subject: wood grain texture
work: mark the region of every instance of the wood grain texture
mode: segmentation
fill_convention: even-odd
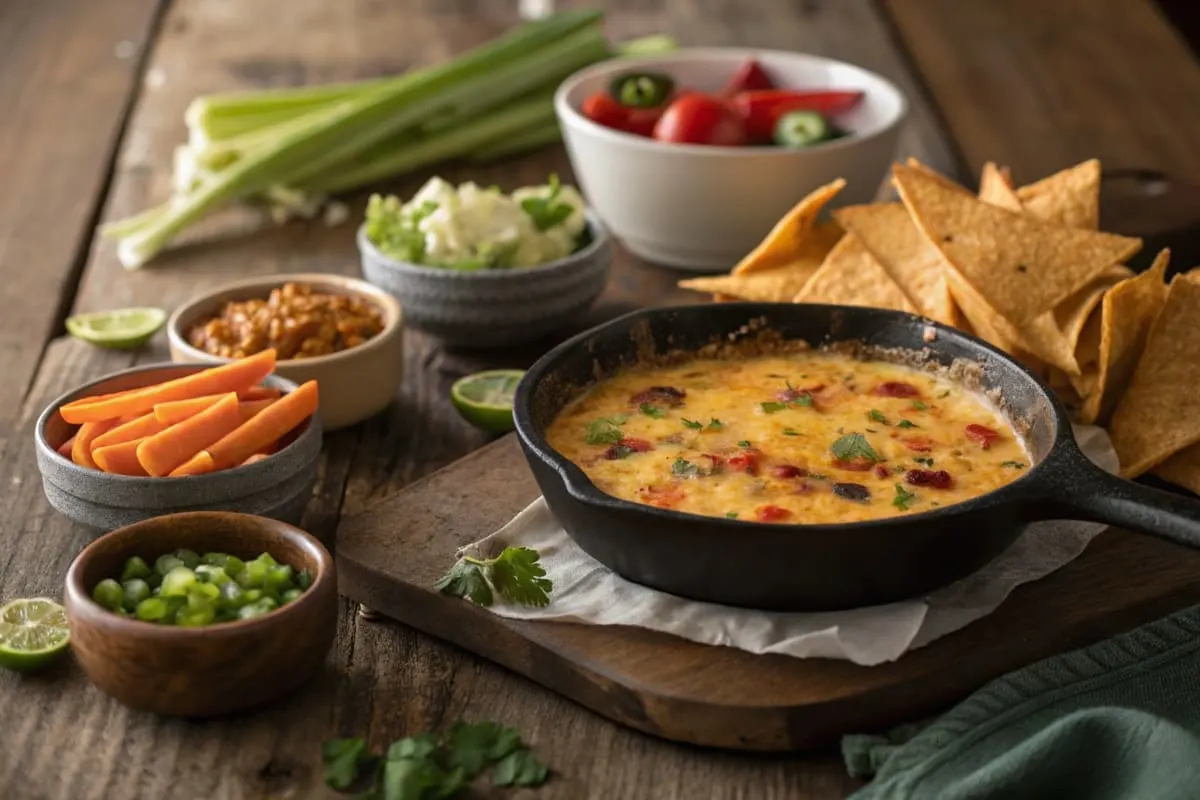
[[[0,701],[13,712],[0,731],[0,784],[12,800],[84,800],[113,797],[300,798],[329,796],[320,786],[319,741],[332,735],[366,735],[375,747],[420,730],[445,727],[458,718],[501,720],[518,728],[558,774],[543,790],[505,794],[516,798],[761,799],[842,798],[852,786],[834,757],[753,758],[675,745],[627,730],[501,668],[400,624],[363,622],[343,601],[338,636],[321,676],[288,702],[259,713],[194,725],[130,712],[98,693],[70,661],[38,678],[0,674]],[[160,28],[102,217],[123,217],[167,196],[171,148],[183,138],[182,110],[196,93],[373,76],[444,58],[503,31],[516,21],[517,0],[342,0],[175,0]],[[341,513],[360,511],[487,441],[458,418],[447,401],[449,386],[460,374],[488,366],[526,366],[546,343],[486,357],[444,350],[426,336],[406,336],[407,378],[393,409],[357,429],[327,437],[320,478],[302,527],[331,543]],[[737,0],[607,0],[608,29],[616,39],[665,31],[686,44],[737,44],[812,50],[881,70],[911,94],[915,109],[902,149],[941,169],[956,174],[954,152],[937,134],[935,119],[872,0],[816,0],[750,6]],[[38,484],[29,427],[44,403],[77,384],[128,365],[166,358],[161,336],[149,350],[133,354],[102,352],[66,339],[50,344],[33,387],[28,384],[37,356],[19,352],[0,334],[0,399],[0,441],[13,429],[0,460],[0,580],[5,596],[58,595],[66,567],[89,537],[48,510]],[[257,231],[251,214],[233,212],[214,219],[193,234],[188,243],[139,273],[126,273],[115,260],[111,242],[94,244],[73,307],[80,311],[146,303],[171,307],[202,288],[249,274],[310,271],[357,273],[352,228],[297,224]],[[18,347],[29,347],[28,332],[47,327],[75,288],[68,279],[26,275],[32,256],[63,250],[70,233],[60,225],[40,227],[18,256],[0,259],[0,285],[22,285]],[[673,287],[678,274],[619,257],[606,296],[580,327],[635,306],[695,300]],[[514,185],[541,180],[551,170],[570,177],[559,147],[523,159],[474,170],[442,170],[448,179]],[[0,92],[18,92],[39,124],[21,136],[96,144],[106,129],[72,114],[69,132],[61,114],[47,116],[0,61]],[[83,7],[62,30],[104,31],[149,0],[102,3],[19,0],[23,21],[32,9]],[[25,57],[44,78],[89,51],[79,44],[66,56],[54,42]],[[1026,131],[1005,128],[1016,174],[1044,172],[1038,151],[1021,143]],[[74,203],[96,204],[98,185],[84,186],[73,160],[67,196],[57,199],[56,223]],[[29,190],[9,181],[0,188],[0,208],[28,215]],[[1018,36],[1052,10],[1036,7],[1001,36]],[[19,50],[27,45],[7,29],[12,2],[0,9],[0,33]],[[410,193],[428,174],[393,183],[388,189]],[[61,87],[73,111],[92,102]],[[979,44],[950,36],[965,59]],[[9,121],[0,121],[0,143],[9,148]],[[89,65],[89,78],[106,74],[100,63]],[[1160,96],[1174,90],[1171,83],[1149,89]],[[45,179],[18,163],[19,174]],[[1143,133],[1128,133],[1134,151]],[[395,546],[408,548],[401,530]],[[36,198],[53,200],[43,186]],[[1037,89],[1017,82],[1019,93]]]
[[[444,727],[460,717],[498,719],[518,727],[560,775],[537,798],[830,798],[843,796],[851,785],[834,757],[761,761],[672,745],[620,728],[527,681],[409,628],[388,623],[362,624],[345,603],[336,644],[321,678],[287,703],[257,714],[192,726],[129,712],[92,689],[70,663],[31,681],[0,674],[0,700],[30,711],[0,730],[0,782],[21,786],[15,798],[162,797],[183,787],[203,797],[320,797],[319,743],[330,735],[367,735],[375,746],[422,729]],[[101,217],[109,220],[133,213],[168,195],[170,151],[183,137],[182,110],[197,93],[371,76],[432,62],[486,40],[517,21],[517,2],[410,0],[404,2],[299,0],[175,0],[161,25]],[[459,419],[446,399],[454,378],[484,366],[524,366],[545,350],[547,342],[486,357],[446,350],[415,332],[405,337],[407,378],[393,409],[359,428],[327,437],[320,480],[303,527],[329,542],[342,510],[360,510],[487,441]],[[111,242],[95,241],[73,305],[79,311],[143,304],[172,307],[201,289],[250,274],[314,271],[354,274],[358,269],[351,224],[332,229],[300,223],[260,230],[252,214],[234,211],[213,219],[151,267],[129,274],[118,265]],[[870,0],[779,5],[749,13],[735,0],[623,0],[605,3],[609,31],[617,39],[667,31],[685,44],[743,44],[819,51],[882,70],[907,89],[914,87]],[[41,498],[30,443],[22,434],[0,465],[0,508],[13,523],[0,531],[0,577],[6,595],[58,594],[62,574],[88,537],[50,512]],[[97,351],[71,340],[53,342],[16,423],[23,434],[42,405],[66,389],[116,369],[166,358],[161,335],[148,350],[130,354]],[[676,272],[638,264],[620,253],[606,295],[578,329],[638,306],[696,300],[675,288]],[[499,183],[506,188],[543,180],[549,171],[570,178],[562,149],[553,147],[523,159],[479,169],[441,169],[447,179]],[[905,148],[952,172],[951,150],[932,133],[932,118],[919,103]],[[58,303],[70,287],[37,287],[37,303]],[[429,173],[388,185],[391,191],[410,193]]]
[[[961,2],[957,0],[882,0],[974,176],[987,160],[1012,166],[1014,180],[1021,185],[1088,158],[1099,158],[1106,168],[1152,168],[1189,183],[1200,184],[1200,154],[1196,132],[1200,127],[1200,68],[1194,55],[1151,0],[1009,0],[1002,2]]]
[[[0,453],[12,432],[14,413],[32,380],[46,342],[60,331],[64,300],[73,291],[95,213],[107,181],[120,130],[137,81],[141,55],[156,19],[159,0],[129,0],[108,4],[79,0],[8,0],[0,6],[0,173],[4,185],[0,197],[0,334]]]
[[[733,648],[711,647],[640,629],[505,620],[464,601],[435,594],[430,587],[454,560],[456,549],[496,530],[539,495],[514,435],[509,435],[342,524],[338,534],[338,569],[343,594],[383,613],[497,661],[621,723],[666,738],[703,745],[754,750],[788,750],[835,744],[841,734],[884,728],[938,712],[1000,674],[1043,657],[1098,640],[1200,600],[1194,576],[1200,567],[1200,553],[1132,534],[1108,531],[1075,561],[1049,577],[1019,588],[994,614],[891,663],[869,668],[832,660],[757,656]],[[399,530],[410,546],[401,552],[393,546]]]

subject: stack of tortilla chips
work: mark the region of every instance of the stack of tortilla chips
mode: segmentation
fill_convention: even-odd
[[[1200,493],[1200,270],[1164,280],[1170,253],[1161,251],[1148,271],[1136,275],[1124,264],[1142,248],[1141,240],[1098,231],[1101,164],[1093,159],[1029,185],[1014,188],[1008,170],[989,163],[983,168],[978,195],[912,159],[893,168],[893,181],[901,201],[841,207],[830,222],[817,221],[823,209],[846,183],[839,179],[807,195],[730,274],[680,281],[682,287],[713,294],[715,299],[855,305],[903,310],[969,331],[1018,358],[1045,379],[1066,402],[1079,422],[1107,426],[1127,478],[1150,472]]]

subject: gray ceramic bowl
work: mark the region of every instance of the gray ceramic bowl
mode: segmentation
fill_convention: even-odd
[[[57,412],[62,405],[79,398],[131,389],[209,369],[208,365],[153,364],[134,368],[104,377],[55,399],[39,416],[35,429],[36,457],[46,496],[51,506],[75,522],[100,531],[107,531],[160,515],[184,511],[211,510],[243,512],[294,523],[299,521],[315,484],[323,431],[319,413],[291,436],[292,440],[269,458],[252,464],[204,475],[175,478],[157,478],[116,475],[81,467],[56,451],[73,433],[76,427],[65,422]],[[272,374],[262,384],[289,393],[297,384]]]
[[[603,291],[613,258],[612,238],[597,217],[588,210],[587,217],[591,240],[586,246],[566,258],[534,267],[472,272],[462,272],[396,261],[379,252],[360,227],[357,238],[363,273],[369,282],[390,292],[400,301],[407,324],[440,338],[452,345],[476,348],[509,346],[535,340],[568,324],[589,308]]]

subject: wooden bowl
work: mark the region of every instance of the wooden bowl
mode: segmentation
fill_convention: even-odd
[[[271,291],[288,283],[305,284],[322,293],[357,297],[375,306],[382,315],[384,327],[380,333],[362,344],[340,352],[318,357],[277,361],[275,374],[298,384],[315,379],[319,385],[322,420],[325,430],[333,431],[361,422],[382,411],[394,400],[403,378],[404,349],[403,344],[404,320],[400,305],[390,294],[363,280],[331,274],[305,273],[254,277],[222,286],[193,298],[175,310],[166,324],[172,360],[179,363],[221,364],[230,361],[195,348],[188,343],[188,332],[196,325],[220,313],[226,302],[267,298]]]
[[[95,686],[131,708],[171,716],[206,717],[228,714],[267,704],[297,689],[320,669],[335,636],[337,620],[336,570],[329,552],[314,537],[291,525],[267,518],[228,512],[191,512],[156,517],[114,531],[95,540],[76,557],[67,573],[64,595],[74,655]],[[118,577],[127,558],[138,555],[151,562],[158,556],[183,547],[200,553],[223,552],[248,560],[264,552],[297,570],[308,569],[313,578],[310,588],[294,601],[262,617],[195,628],[164,626],[123,617],[107,610],[91,600],[91,591],[101,579]]]

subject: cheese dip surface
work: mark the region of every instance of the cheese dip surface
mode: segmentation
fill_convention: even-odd
[[[619,498],[683,512],[761,522],[825,524],[877,519],[920,512],[983,495],[1019,477],[1029,467],[1029,456],[1007,420],[981,396],[941,376],[901,365],[824,352],[801,353],[734,360],[693,360],[676,366],[632,369],[604,380],[566,408],[545,431],[550,445],[580,467],[600,490]]]

